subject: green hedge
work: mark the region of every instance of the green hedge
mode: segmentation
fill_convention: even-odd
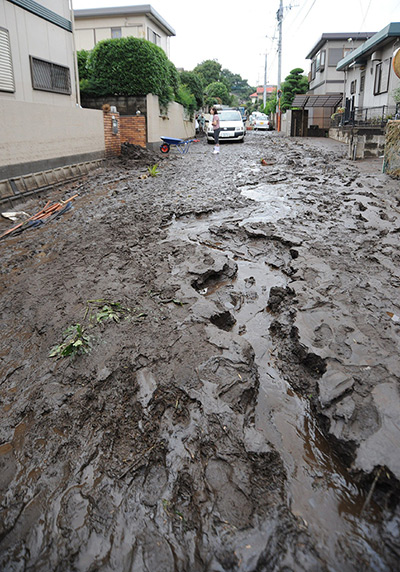
[[[175,67],[161,48],[146,40],[132,37],[106,40],[98,42],[87,58],[87,76],[81,82],[81,90],[83,94],[99,96],[111,95],[120,96],[142,96],[151,93],[159,96],[160,104],[165,105],[173,99],[179,88],[179,76]]]

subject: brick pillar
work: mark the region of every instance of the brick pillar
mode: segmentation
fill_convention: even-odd
[[[103,108],[104,135],[105,139],[105,154],[107,158],[121,155],[121,144],[120,121],[120,116],[118,112],[112,112]],[[116,134],[114,131],[113,126],[113,117],[116,121],[118,130]]]
[[[120,121],[121,129],[121,133],[120,137],[122,143],[126,142],[137,145],[146,148],[146,118],[142,115],[138,116],[121,116]]]

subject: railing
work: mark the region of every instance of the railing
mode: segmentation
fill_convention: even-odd
[[[357,107],[352,110],[346,110],[342,113],[336,113],[331,116],[331,127],[355,126],[378,127],[384,127],[389,119],[399,118],[400,114],[399,106],[385,106],[369,107]]]

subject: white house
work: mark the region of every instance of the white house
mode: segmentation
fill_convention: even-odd
[[[102,111],[80,109],[71,8],[69,0],[0,0],[0,180],[22,175],[97,159],[104,156],[105,145]]]
[[[131,36],[148,40],[162,48],[169,58],[170,52],[170,37],[177,35],[174,30],[154,9],[151,5],[137,5],[133,6],[74,10],[76,45],[78,51],[82,49],[90,50],[101,40]]]
[[[344,86],[346,110],[346,119],[353,118],[367,120],[372,117],[387,117],[393,115],[395,111],[395,102],[393,96],[393,91],[400,87],[400,79],[394,72],[392,65],[393,55],[400,46],[400,22],[394,22],[389,24],[382,30],[374,35],[352,52],[339,61],[337,65],[337,70],[345,75]]]

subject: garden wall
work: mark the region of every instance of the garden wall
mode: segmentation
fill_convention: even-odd
[[[384,172],[392,176],[400,178],[400,119],[395,121],[389,121],[387,125],[384,159]]]

